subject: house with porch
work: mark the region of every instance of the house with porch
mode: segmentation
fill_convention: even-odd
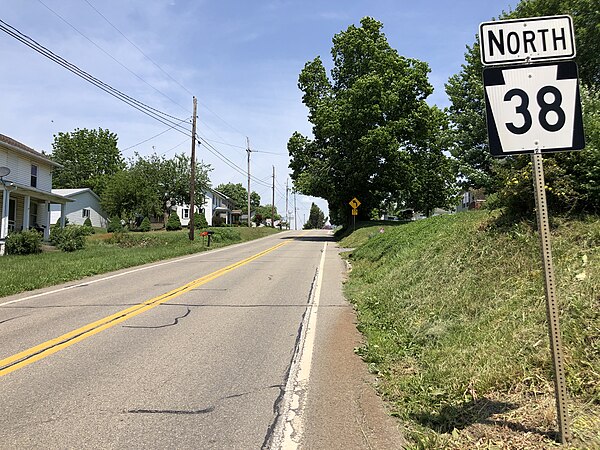
[[[216,225],[219,221],[226,224],[239,224],[241,214],[241,210],[234,210],[234,201],[222,193],[211,188],[208,188],[203,190],[204,198],[204,203],[201,205],[195,205],[196,212],[203,213],[209,226]],[[180,219],[182,226],[188,226],[190,219],[190,209],[189,205],[185,204],[174,207]]]
[[[7,136],[0,134],[0,188],[2,195],[2,201],[0,211],[0,254],[4,254],[4,244],[6,236],[12,232],[30,229],[37,229],[42,232],[45,240],[49,239],[50,227],[50,204],[59,204],[64,218],[65,205],[72,200],[56,194],[52,193],[52,170],[61,166],[41,153]]]

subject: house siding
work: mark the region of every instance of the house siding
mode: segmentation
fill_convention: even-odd
[[[90,219],[93,227],[107,227],[106,215],[102,209],[98,200],[90,191],[83,191],[66,197],[76,201],[65,204],[65,213],[69,224],[83,225],[85,219],[82,213],[83,209],[90,209]],[[53,204],[51,207],[51,224],[57,223],[61,215],[60,205]]]
[[[52,167],[40,161],[23,157],[11,152],[4,148],[0,149],[0,165],[11,168],[11,174],[6,178],[22,185],[31,186],[31,164],[38,166],[37,185],[37,189],[45,191],[51,191],[52,179]]]

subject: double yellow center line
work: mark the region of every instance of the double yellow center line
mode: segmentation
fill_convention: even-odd
[[[0,377],[35,362],[120,323],[147,311],[211,281],[221,276],[255,260],[291,242],[287,241],[278,244],[261,252],[204,276],[168,292],[84,326],[4,359],[0,360]]]

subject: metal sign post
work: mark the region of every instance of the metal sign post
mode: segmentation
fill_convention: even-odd
[[[353,231],[357,230],[356,229],[356,225],[355,227],[356,221],[356,217],[358,214],[358,207],[359,207],[361,203],[355,196],[349,203],[349,204],[352,208],[353,226]]]
[[[555,281],[551,249],[551,241],[545,189],[545,184],[541,150],[537,149],[532,157],[535,198],[539,234],[540,238],[542,262],[543,262],[548,324],[555,379],[555,390],[557,413],[557,418],[561,443],[565,444],[570,441],[571,437],[569,425],[567,406],[567,392],[563,360],[562,339],[559,324],[559,309],[555,289]]]

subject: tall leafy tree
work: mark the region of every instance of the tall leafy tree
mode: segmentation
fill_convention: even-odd
[[[346,30],[334,36],[332,49],[333,65],[330,79],[319,56],[307,63],[299,75],[299,87],[303,93],[303,102],[308,108],[313,134],[312,139],[295,132],[287,143],[291,159],[292,179],[297,190],[303,194],[321,197],[327,200],[332,220],[336,223],[345,223],[350,215],[349,200],[356,196],[362,203],[359,213],[365,218],[387,198],[403,196],[413,168],[406,147],[420,148],[428,133],[427,127],[431,110],[424,100],[433,91],[428,79],[429,66],[421,61],[400,56],[390,45],[381,30],[383,24],[372,18],[364,17],[359,28],[353,25]]]
[[[235,184],[233,183],[228,183],[224,184],[221,184],[216,187],[216,190],[224,194],[233,200],[234,202],[235,209],[240,209],[243,213],[247,212],[248,206],[247,208],[248,198],[247,189],[240,183]],[[251,209],[260,205],[260,196],[256,192],[252,191],[250,198]]]
[[[102,205],[110,216],[114,215],[132,220],[137,216],[162,216],[166,224],[172,208],[175,204],[189,204],[191,167],[189,156],[184,154],[176,155],[171,159],[155,154],[144,157],[137,155],[129,161],[126,172],[117,174],[110,180],[105,194],[102,198]],[[196,166],[195,205],[201,205],[204,200],[203,190],[209,186],[208,174],[210,167],[197,162]]]
[[[84,128],[65,133],[61,132],[54,136],[52,159],[64,167],[55,170],[53,174],[53,188],[90,188],[97,194],[101,196],[110,177],[125,168],[125,163],[117,146],[117,135],[106,129],[89,130]]]

